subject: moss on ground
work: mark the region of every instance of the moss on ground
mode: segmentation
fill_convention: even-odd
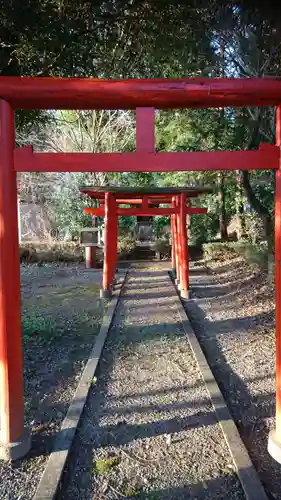
[[[78,328],[80,332],[82,328],[94,328],[100,321],[102,311],[99,299],[99,286],[96,282],[85,285],[76,284],[65,286],[61,283],[54,287],[46,287],[43,294],[37,294],[30,297],[23,297],[22,322],[22,332],[24,341],[48,342],[56,339],[67,333],[71,329],[74,331]],[[94,299],[97,301],[95,305]]]
[[[116,456],[112,457],[109,457],[104,459],[100,459],[95,462],[94,469],[93,468],[94,473],[98,476],[102,476],[107,474],[112,468],[117,466],[120,462],[120,457]]]

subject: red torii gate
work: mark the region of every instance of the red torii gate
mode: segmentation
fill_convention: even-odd
[[[80,79],[76,78],[62,79],[58,78],[0,77],[0,277],[1,288],[0,301],[0,438],[0,456],[8,458],[18,458],[28,451],[30,444],[28,434],[24,430],[21,323],[20,306],[20,277],[18,239],[16,173],[22,171],[98,171],[102,172],[127,171],[156,171],[231,170],[272,169],[276,171],[275,221],[275,272],[276,294],[276,429],[270,433],[269,452],[281,463],[281,166],[280,162],[281,132],[281,80],[277,78],[216,79],[200,78],[185,79],[125,80]],[[256,151],[181,152],[156,153],[154,146],[154,109],[239,107],[240,106],[277,106],[276,133],[276,145],[263,145]],[[14,109],[137,109],[137,151],[133,153],[33,153],[32,147],[15,148]]]
[[[124,215],[145,216],[151,216],[160,215],[171,216],[172,248],[172,268],[175,270],[180,292],[183,298],[189,298],[189,270],[188,241],[186,223],[186,215],[197,213],[207,213],[207,209],[200,207],[190,207],[189,199],[211,191],[209,188],[145,188],[141,189],[121,187],[81,187],[80,192],[87,195],[91,198],[97,200],[99,204],[99,208],[85,208],[83,212],[87,214],[105,217],[105,236],[103,278],[103,288],[100,295],[104,298],[110,298],[115,278],[117,258],[118,216]],[[118,205],[135,205],[127,209]],[[169,207],[159,207],[160,203],[170,205]]]

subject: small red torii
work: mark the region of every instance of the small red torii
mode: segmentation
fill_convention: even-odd
[[[115,277],[117,258],[118,216],[151,216],[160,215],[171,216],[172,250],[172,267],[175,271],[181,295],[184,299],[189,297],[189,272],[188,239],[186,224],[186,215],[198,213],[207,213],[207,209],[202,207],[189,207],[189,199],[213,191],[209,188],[189,188],[185,187],[179,188],[149,188],[101,187],[81,187],[80,192],[99,202],[99,208],[84,208],[84,212],[87,214],[105,217],[105,237],[104,256],[102,297],[110,298]],[[86,257],[91,261],[95,247],[89,247]],[[141,205],[139,207],[122,208],[118,205]],[[158,204],[168,204],[170,207],[159,207]]]

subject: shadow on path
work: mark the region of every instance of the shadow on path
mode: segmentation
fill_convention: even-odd
[[[270,499],[281,498],[281,467],[271,457],[267,451],[267,440],[270,429],[267,419],[273,419],[275,412],[275,392],[260,392],[252,393],[248,390],[251,385],[247,379],[242,379],[234,370],[223,348],[221,339],[225,336],[237,337],[239,343],[239,336],[247,336],[247,330],[262,320],[272,321],[272,312],[261,313],[257,315],[224,320],[210,321],[205,312],[208,300],[216,298],[218,302],[211,300],[209,304],[211,312],[213,304],[219,307],[219,300],[225,293],[236,294],[235,283],[224,286],[218,286],[209,283],[206,272],[205,277],[208,287],[196,286],[197,276],[190,272],[194,284],[192,287],[193,295],[200,295],[191,300],[185,301],[184,305],[194,331],[199,341],[238,428],[241,436],[247,448],[264,485]],[[230,297],[229,309],[235,307]],[[273,377],[273,372],[260,378]],[[201,269],[201,276],[204,276],[204,269]],[[225,299],[221,306],[225,308]],[[241,357],[246,353],[242,350]]]
[[[97,488],[104,478],[93,477],[93,456],[99,456],[103,449],[112,450],[119,446],[119,453],[130,450],[127,444],[143,440],[142,448],[153,437],[162,437],[165,443],[165,436],[174,435],[179,442],[182,438],[176,436],[182,432],[194,429],[206,429],[206,437],[208,428],[218,424],[216,416],[207,397],[193,401],[192,391],[203,384],[198,378],[194,383],[188,382],[185,372],[181,372],[182,381],[180,387],[170,387],[173,382],[172,378],[169,385],[160,390],[146,390],[139,384],[141,390],[134,393],[135,387],[126,394],[122,392],[116,396],[111,393],[110,384],[116,381],[114,366],[117,357],[122,353],[122,360],[127,370],[126,359],[135,350],[135,345],[140,344],[143,350],[152,342],[160,342],[156,346],[161,357],[161,350],[165,351],[165,343],[169,341],[173,345],[174,341],[180,337],[184,338],[184,330],[179,332],[176,321],[164,323],[165,315],[156,324],[142,324],[129,315],[134,324],[124,324],[127,318],[127,311],[131,307],[130,300],[136,301],[140,298],[148,303],[166,294],[157,292],[158,280],[155,284],[155,294],[150,291],[139,294],[134,294],[131,285],[126,287],[119,302],[114,324],[109,333],[97,372],[97,384],[92,388],[74,444],[69,457],[67,469],[64,473],[57,498],[61,500],[69,500],[79,495],[79,500],[98,498]],[[218,478],[193,484],[185,484],[181,487],[177,486],[165,487],[149,485],[154,490],[131,496],[143,499],[197,499],[232,498],[230,492],[237,492],[235,498],[242,500],[240,485],[232,471],[217,470]],[[109,488],[102,497],[110,500],[119,497]],[[151,401],[150,397],[160,397],[164,402],[171,394],[173,403]],[[165,281],[167,285],[166,297],[174,296],[168,277]],[[179,482],[180,472],[177,468],[175,455],[175,486]],[[191,469],[195,466],[193,457],[184,457]],[[185,389],[191,391],[191,396],[187,401],[182,397]],[[160,283],[167,272],[157,273]],[[146,277],[151,277],[151,272],[140,274]],[[149,467],[149,458],[142,466]],[[144,406],[142,397],[149,402]],[[186,408],[190,414],[183,414]],[[123,493],[124,498],[132,498]],[[145,421],[140,418],[146,414]],[[132,364],[132,370],[138,368]],[[151,459],[151,468],[155,462]],[[139,309],[139,304],[133,306]],[[189,447],[195,446],[191,442]]]

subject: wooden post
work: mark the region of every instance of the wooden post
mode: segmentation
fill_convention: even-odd
[[[111,245],[112,267],[112,274],[111,281],[113,285],[115,282],[115,278],[117,266],[118,254],[118,222],[117,207],[118,209],[115,195],[112,200],[112,224]]]
[[[176,272],[177,266],[176,261],[177,257],[176,253],[176,215],[174,214],[172,215],[171,216],[171,231],[172,243],[171,247],[172,255],[172,271],[176,276]],[[176,207],[175,206],[175,201],[173,197],[172,202],[172,208]]]
[[[280,157],[279,167],[276,171],[275,198],[275,283],[276,305],[276,428],[269,433],[268,450],[272,457],[280,463],[281,463],[281,159]],[[281,105],[277,108],[276,119],[276,145],[281,147]]]
[[[143,196],[142,205],[141,203],[141,208],[145,210],[148,209],[149,209],[149,201],[148,196]]]
[[[181,250],[181,283],[180,281],[181,289],[181,294],[183,298],[189,298],[189,287],[188,264],[188,258],[187,239],[186,216],[186,194],[181,192],[180,199],[180,213],[179,217],[180,225]]]
[[[136,151],[139,153],[153,153],[155,146],[155,135],[154,126],[155,112],[154,108],[150,107],[142,107],[136,109]]]
[[[180,288],[181,278],[181,242],[180,223],[180,219],[179,221],[180,216],[178,212],[175,217],[176,227],[176,256],[177,276],[177,283],[179,288]],[[179,208],[179,198],[177,195],[175,198],[176,207]]]
[[[275,276],[276,298],[276,432],[278,440],[281,445],[281,169],[281,164],[278,170],[276,170],[276,183],[275,206]],[[277,107],[276,122],[276,145],[281,147],[281,106]]]
[[[187,288],[189,292],[189,296],[190,294],[190,262],[189,243],[189,233],[190,219],[190,215],[187,215],[186,218],[186,222],[187,240]]]
[[[1,291],[0,298],[0,459],[14,460],[25,455],[30,448],[30,440],[28,432],[24,430],[23,372],[22,365],[21,305],[20,300],[20,270],[18,224],[18,205],[16,175],[13,163],[14,141],[14,113],[12,107],[6,102],[0,99],[0,231],[0,287]]]
[[[89,245],[91,246],[85,246],[85,259],[86,267],[87,269],[96,268],[96,253],[97,247],[95,246]]]
[[[112,292],[111,288],[112,274],[112,253],[111,249],[112,227],[112,217],[113,215],[112,210],[113,206],[112,202],[113,198],[113,194],[106,191],[105,196],[105,218],[104,253],[103,276],[103,288],[101,291],[101,298],[110,298]]]
[[[173,223],[174,214],[173,216],[172,214],[170,223],[171,231],[171,266],[173,273],[175,269],[175,248],[174,233],[173,229],[174,221]]]
[[[17,201],[18,215],[17,213],[18,217],[18,232],[19,242],[20,244],[22,239],[21,228],[21,217],[20,200],[20,196],[18,195]]]
[[[188,213],[186,213],[186,242],[187,262],[187,282],[188,298],[190,295],[190,263],[189,244],[189,236],[190,218],[190,214]],[[190,199],[187,199],[187,201],[186,205],[190,211]]]

